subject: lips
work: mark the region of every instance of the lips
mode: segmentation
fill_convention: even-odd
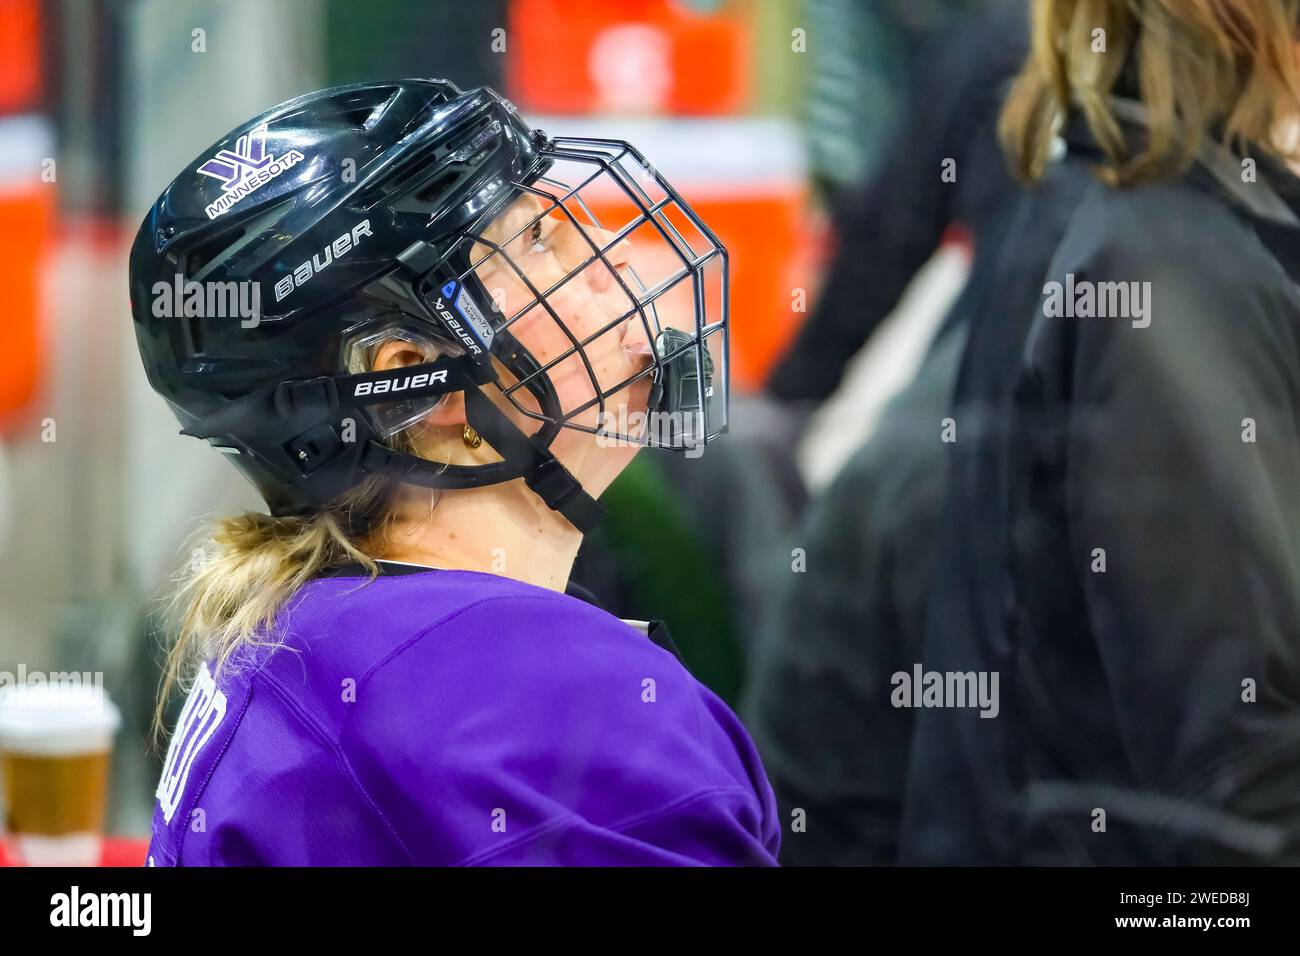
[[[620,344],[623,352],[630,357],[653,359],[653,353],[649,341],[644,336],[635,334],[638,329],[633,317],[629,317],[625,325],[623,334]]]

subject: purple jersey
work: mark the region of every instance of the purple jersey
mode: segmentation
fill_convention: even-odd
[[[502,577],[472,572],[431,570],[376,578],[328,577],[308,583],[282,610],[275,629],[282,649],[248,648],[216,683],[206,665],[185,704],[158,784],[149,865],[573,865],[774,864],[780,840],[775,801],[755,748],[736,716],[669,653],[625,622],[581,600]]]

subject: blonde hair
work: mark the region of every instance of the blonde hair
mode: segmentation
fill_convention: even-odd
[[[1004,105],[998,134],[1015,173],[1024,181],[1036,182],[1045,171],[1056,126],[1071,109],[1079,110],[1106,159],[1096,171],[1111,186],[1175,176],[1189,168],[1204,137],[1213,129],[1232,144],[1248,143],[1279,159],[1290,149],[1283,139],[1282,124],[1300,117],[1300,90],[1293,46],[1300,0],[1033,0],[1031,51]],[[1108,99],[1124,71],[1131,70],[1147,116],[1147,141],[1136,150],[1126,139]],[[1105,53],[1093,52],[1094,36],[1105,38]]]
[[[255,512],[217,519],[200,531],[189,552],[192,556],[178,576],[178,585],[168,605],[168,629],[176,636],[166,653],[150,734],[157,747],[165,734],[165,711],[174,691],[185,690],[203,661],[215,661],[214,679],[232,662],[240,648],[281,645],[261,639],[286,603],[301,587],[327,569],[354,561],[369,570],[371,581],[380,571],[373,554],[380,553],[401,483],[382,475],[372,475],[312,515],[277,517]],[[438,460],[451,457],[444,453],[445,438],[425,436],[418,447],[409,429],[395,434],[387,443],[396,450]],[[349,366],[350,373],[372,368],[378,344],[359,351]],[[436,504],[437,492],[430,490],[430,509]]]

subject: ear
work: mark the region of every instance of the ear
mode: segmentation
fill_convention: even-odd
[[[395,337],[386,341],[379,346],[375,354],[373,366],[373,371],[383,371],[415,365],[431,360],[418,345]],[[423,421],[429,424],[444,426],[458,426],[467,423],[463,391],[446,394]]]
[[[416,344],[397,338],[393,338],[382,343],[378,348],[375,354],[372,371],[385,371],[423,363],[426,359],[423,351]]]

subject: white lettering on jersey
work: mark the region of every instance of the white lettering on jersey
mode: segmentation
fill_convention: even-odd
[[[169,824],[181,801],[190,770],[199,752],[215,732],[225,715],[227,704],[226,695],[218,690],[205,662],[201,667],[178,721],[175,733],[169,745],[165,763],[155,795],[163,812],[165,822]]]

